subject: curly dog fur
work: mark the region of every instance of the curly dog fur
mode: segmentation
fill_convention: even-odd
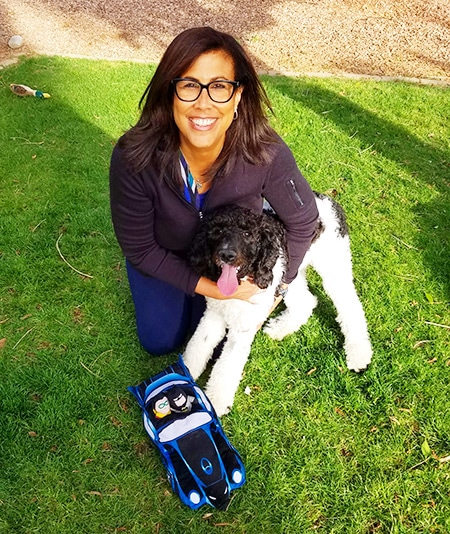
[[[288,260],[286,241],[282,224],[271,214],[257,214],[245,208],[230,205],[206,216],[200,226],[191,251],[191,264],[199,274],[221,283],[221,277],[231,278],[235,276],[241,280],[249,276],[263,291],[256,295],[251,303],[236,299],[222,300],[207,298],[207,308],[183,355],[183,360],[196,380],[204,370],[215,348],[226,335],[222,351],[211,372],[206,391],[219,416],[226,414],[231,408],[254,337],[261,324],[265,322],[272,307],[277,288],[281,282]],[[348,368],[357,372],[366,368],[371,361],[372,353],[364,312],[353,282],[352,263],[348,231],[342,207],[326,195],[316,194],[319,217],[317,234],[284,298],[286,309],[267,323],[262,330],[274,339],[280,340],[296,331],[306,323],[317,303],[316,297],[309,292],[306,277],[306,268],[311,265],[321,276],[324,288],[336,307],[338,320],[345,339],[344,346]]]

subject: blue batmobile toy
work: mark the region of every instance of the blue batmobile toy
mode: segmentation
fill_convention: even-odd
[[[129,387],[129,391],[135,396],[143,412],[144,428],[159,451],[168,474],[168,478],[174,491],[186,505],[194,510],[207,503],[220,510],[224,510],[228,507],[231,491],[243,485],[245,481],[245,470],[240,456],[227,439],[212,405],[204,393],[194,381],[180,356],[178,362],[138,385]]]

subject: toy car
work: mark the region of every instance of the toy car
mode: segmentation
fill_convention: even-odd
[[[203,505],[208,504],[220,510],[224,510],[228,507],[231,491],[243,485],[246,479],[244,466],[239,455],[227,438],[212,405],[200,387],[195,383],[180,356],[178,362],[169,366],[161,372],[136,386],[131,386],[127,389],[135,396],[143,412],[144,427],[150,438],[159,451],[173,490],[188,507],[196,509]]]

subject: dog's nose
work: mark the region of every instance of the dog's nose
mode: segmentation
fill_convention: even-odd
[[[223,248],[218,251],[218,258],[222,261],[228,264],[231,264],[236,258],[237,254],[235,251],[231,249],[227,249]]]

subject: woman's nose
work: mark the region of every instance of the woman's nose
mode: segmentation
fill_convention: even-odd
[[[207,90],[206,87],[203,87],[198,98],[195,102],[197,107],[208,107],[211,105],[212,101],[210,98]]]

